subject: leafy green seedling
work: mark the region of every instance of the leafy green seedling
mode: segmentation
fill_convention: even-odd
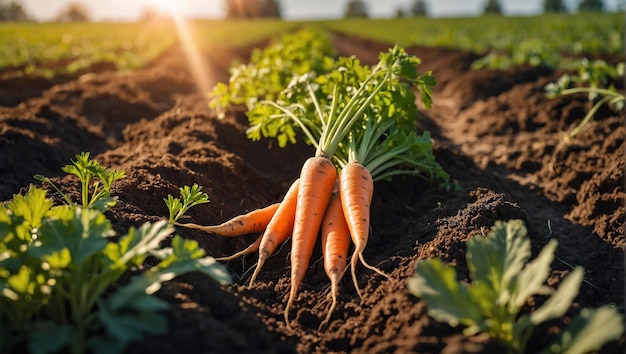
[[[169,194],[164,200],[169,211],[169,222],[173,224],[192,207],[201,204],[210,202],[207,194],[201,191],[201,187],[195,183],[191,186],[193,187],[185,186],[180,188],[180,198],[176,198]]]
[[[133,228],[116,240],[111,239],[115,234],[103,211],[116,201],[110,196],[110,183],[123,177],[125,173],[106,169],[88,159],[89,153],[77,155],[77,160],[63,170],[78,176],[83,184],[83,193],[90,187],[94,193],[84,193],[82,206],[74,203],[57,188],[67,203],[56,207],[43,189],[32,186],[26,195],[15,195],[12,200],[0,204],[0,324],[0,348],[7,352],[24,347],[33,353],[54,353],[58,352],[79,353],[121,353],[129,343],[147,333],[164,334],[167,328],[166,318],[157,312],[166,308],[169,304],[151,295],[160,289],[162,283],[184,273],[197,271],[206,274],[222,285],[232,282],[224,268],[212,257],[208,257],[195,240],[186,240],[177,235],[171,237],[171,247],[161,247],[164,240],[170,237],[175,228],[167,222],[146,223],[137,229]],[[208,198],[195,187],[180,189],[184,202],[180,204],[182,211]],[[45,177],[39,176],[41,181],[50,182]],[[150,267],[146,261],[149,256],[152,261]]]
[[[609,84],[610,80],[620,79],[624,77],[624,63],[612,66],[601,60],[590,62],[584,59],[579,65],[578,74],[574,75],[564,74],[557,81],[546,85],[545,89],[549,98],[554,98],[567,95],[580,94],[582,93],[587,94],[589,102],[595,102],[592,107],[578,125],[568,132],[563,140],[567,143],[573,139],[575,135],[579,133],[583,127],[593,119],[599,108],[606,104],[611,108],[617,112],[622,111],[626,102],[626,97],[616,89],[614,85]],[[580,86],[571,87],[573,83]]]
[[[117,198],[111,196],[111,186],[113,182],[125,178],[125,171],[121,170],[110,170],[100,165],[97,161],[89,159],[90,152],[82,152],[76,155],[76,161],[72,160],[72,164],[66,165],[61,169],[65,172],[77,176],[81,183],[81,205],[85,208],[95,208],[102,211],[115,206]],[[70,198],[57,187],[51,180],[51,179],[41,175],[35,175],[35,179],[50,184],[62,197],[68,205],[74,205]]]
[[[453,326],[462,325],[466,335],[485,333],[503,343],[509,353],[523,353],[535,327],[543,322],[562,317],[570,307],[579,290],[583,277],[583,267],[576,267],[561,283],[556,291],[544,285],[549,273],[557,244],[557,240],[551,240],[533,261],[527,263],[531,255],[530,243],[525,226],[521,220],[512,220],[507,222],[497,221],[486,237],[475,237],[467,242],[467,259],[471,284],[458,281],[455,269],[436,258],[418,261],[415,266],[415,274],[408,280],[408,289],[414,295],[422,299],[428,307],[428,314],[439,321],[445,322]],[[597,309],[583,309],[543,353],[585,353],[598,349],[606,342],[617,339],[624,333],[623,316],[610,306],[603,306]],[[531,295],[551,295],[541,307],[530,313],[522,313],[521,309]]]

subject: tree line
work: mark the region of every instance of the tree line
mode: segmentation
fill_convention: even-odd
[[[276,18],[282,18],[282,10],[279,0],[223,0],[224,17],[228,19]],[[56,14],[54,21],[61,22],[68,22],[91,21],[90,9],[85,4],[79,1],[69,3]],[[27,21],[31,19],[19,0],[0,0],[0,21]],[[417,17],[430,15],[430,6],[427,0],[415,0],[406,8],[397,8],[396,17]],[[361,17],[365,18],[369,17],[369,11],[366,0],[347,0],[343,15],[347,18]],[[578,12],[598,12],[607,11],[603,0],[579,0],[577,7]],[[544,0],[542,5],[544,13],[557,13],[569,11],[563,0]],[[504,11],[500,0],[485,0],[483,7],[483,14],[502,14]],[[154,8],[145,8],[140,19],[146,20],[158,17]]]
[[[396,17],[418,17],[430,15],[430,4],[425,0],[415,0],[406,8],[398,8],[396,11]],[[369,13],[366,1],[360,0],[349,0],[345,8],[344,17],[369,17]],[[576,8],[578,12],[605,12],[606,8],[603,0],[580,0]],[[542,7],[544,13],[564,13],[569,11],[563,0],[543,0]],[[483,14],[502,14],[504,10],[500,0],[486,0],[483,5]]]

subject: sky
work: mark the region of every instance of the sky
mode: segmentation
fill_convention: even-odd
[[[90,10],[92,19],[96,21],[116,20],[131,21],[138,18],[144,9],[148,6],[157,7],[175,3],[181,13],[185,16],[218,19],[223,17],[223,0],[21,0],[22,5],[31,16],[40,21],[52,20],[60,9],[72,1],[83,2]],[[317,19],[342,17],[348,0],[279,0],[284,19],[291,20]],[[486,0],[426,0],[432,17],[469,16],[481,15]],[[365,0],[371,18],[393,17],[399,7],[407,10],[414,0]],[[543,0],[500,0],[505,15],[530,15],[542,13]],[[618,3],[624,0],[605,0],[606,6],[612,10],[616,8]],[[580,0],[564,0],[572,10]]]

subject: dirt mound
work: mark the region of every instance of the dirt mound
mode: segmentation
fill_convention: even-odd
[[[251,256],[225,263],[236,283],[222,288],[202,275],[188,274],[167,283],[157,295],[174,305],[167,312],[171,329],[162,337],[147,337],[128,350],[133,353],[232,352],[326,353],[331,352],[376,353],[399,352],[440,353],[501,353],[502,347],[482,336],[463,337],[461,329],[441,324],[426,315],[425,305],[406,291],[406,282],[417,260],[437,256],[456,266],[459,276],[467,278],[465,240],[486,233],[496,220],[521,219],[528,225],[535,254],[551,237],[560,241],[549,284],[555,286],[577,264],[586,268],[586,280],[569,316],[581,307],[624,303],[624,130],[621,117],[606,109],[568,145],[561,143],[563,134],[581,119],[588,108],[585,98],[546,99],[543,87],[562,73],[540,68],[522,67],[507,71],[469,70],[476,54],[443,49],[415,47],[406,49],[422,59],[421,71],[432,70],[438,81],[432,110],[424,111],[421,128],[430,130],[435,141],[435,157],[462,189],[446,192],[429,186],[421,180],[408,178],[377,183],[372,208],[372,232],[364,258],[391,275],[390,281],[360,267],[357,272],[364,296],[361,302],[348,276],[342,281],[339,304],[326,331],[317,331],[330,301],[318,244],[293,311],[295,330],[288,331],[282,318],[289,286],[289,244],[268,260],[254,287],[245,286],[257,257]],[[178,187],[198,183],[209,196],[211,202],[192,209],[183,221],[214,225],[241,213],[278,201],[299,172],[303,160],[315,153],[312,147],[301,144],[282,150],[270,141],[253,142],[245,136],[247,122],[244,111],[235,108],[221,121],[207,106],[206,93],[199,93],[181,51],[173,48],[147,68],[122,74],[108,71],[86,74],[60,83],[31,78],[22,93],[2,102],[0,108],[0,199],[7,200],[34,181],[32,175],[60,176],[62,167],[78,152],[87,151],[106,167],[126,170],[127,177],[114,185],[113,194],[119,196],[119,204],[108,213],[117,232],[168,216],[163,199],[168,194],[178,195]],[[209,255],[223,256],[245,248],[257,235],[227,240],[195,230],[179,229],[179,235],[197,240]],[[339,35],[333,41],[340,55],[356,55],[366,63],[376,62],[378,53],[389,48],[387,44]],[[251,47],[232,51],[214,49],[205,53],[213,82],[227,80],[230,59],[246,59]],[[551,341],[560,323],[552,323],[539,328],[532,341],[534,351]],[[624,352],[624,340],[605,346],[603,353]],[[76,193],[75,181],[63,177],[59,183]]]

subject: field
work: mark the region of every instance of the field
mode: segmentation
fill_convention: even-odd
[[[362,302],[348,276],[342,280],[338,306],[326,330],[318,330],[330,301],[318,243],[292,312],[293,330],[286,327],[283,315],[289,289],[289,242],[268,260],[253,288],[246,285],[257,256],[253,255],[224,263],[234,282],[224,287],[203,274],[189,273],[164,283],[156,295],[173,306],[164,312],[170,324],[166,334],[146,336],[130,345],[128,353],[332,353],[491,353],[503,351],[499,343],[483,335],[465,336],[461,328],[438,322],[428,315],[425,303],[408,292],[407,283],[418,260],[439,257],[456,268],[460,280],[467,280],[466,241],[486,234],[497,220],[522,219],[527,226],[534,255],[553,238],[559,242],[546,285],[555,289],[576,265],[584,267],[584,282],[565,316],[539,325],[526,352],[534,353],[547,346],[581,308],[609,305],[624,314],[624,148],[624,114],[605,107],[567,144],[562,137],[580,121],[591,107],[584,94],[548,99],[544,87],[566,72],[564,68],[523,64],[500,70],[471,67],[486,52],[457,46],[418,44],[412,40],[399,40],[411,54],[421,58],[420,71],[432,70],[436,83],[432,109],[424,109],[418,129],[431,131],[435,157],[459,188],[444,191],[414,177],[377,182],[372,205],[371,234],[364,258],[392,276],[389,280],[361,267],[358,280],[364,295]],[[167,218],[166,195],[178,195],[180,187],[198,183],[211,201],[190,209],[183,221],[205,225],[218,224],[234,216],[279,201],[315,149],[302,143],[281,149],[271,140],[251,141],[245,136],[248,122],[243,107],[232,107],[221,120],[208,106],[206,92],[198,92],[196,79],[184,55],[185,46],[179,41],[158,53],[147,65],[127,70],[97,62],[74,71],[65,70],[68,58],[61,56],[43,66],[53,72],[24,72],[27,64],[6,65],[0,71],[0,201],[26,191],[35,174],[49,176],[73,197],[80,195],[78,182],[60,171],[76,154],[86,150],[105,167],[126,170],[126,177],[112,185],[112,194],[120,199],[106,214],[116,232],[123,234],[131,227]],[[219,27],[219,23],[207,23],[194,36],[205,38],[199,51],[211,84],[228,81],[232,61],[247,62],[253,49],[268,45],[265,37],[293,27],[293,23],[274,23],[263,31],[239,26]],[[378,53],[390,49],[389,38],[367,39],[343,28],[339,31],[329,30],[338,55],[355,55],[365,64],[376,64]],[[175,233],[198,242],[208,255],[219,257],[238,252],[256,239],[256,235],[227,239],[196,230],[178,228]],[[262,35],[248,43],[227,44],[234,28]],[[624,59],[613,49],[607,52],[590,50],[592,56],[616,64]],[[626,347],[623,333],[620,339],[606,344],[599,353],[623,353]],[[547,299],[535,295],[523,306],[526,313],[537,309]],[[339,24],[318,23],[322,26],[339,29]]]

